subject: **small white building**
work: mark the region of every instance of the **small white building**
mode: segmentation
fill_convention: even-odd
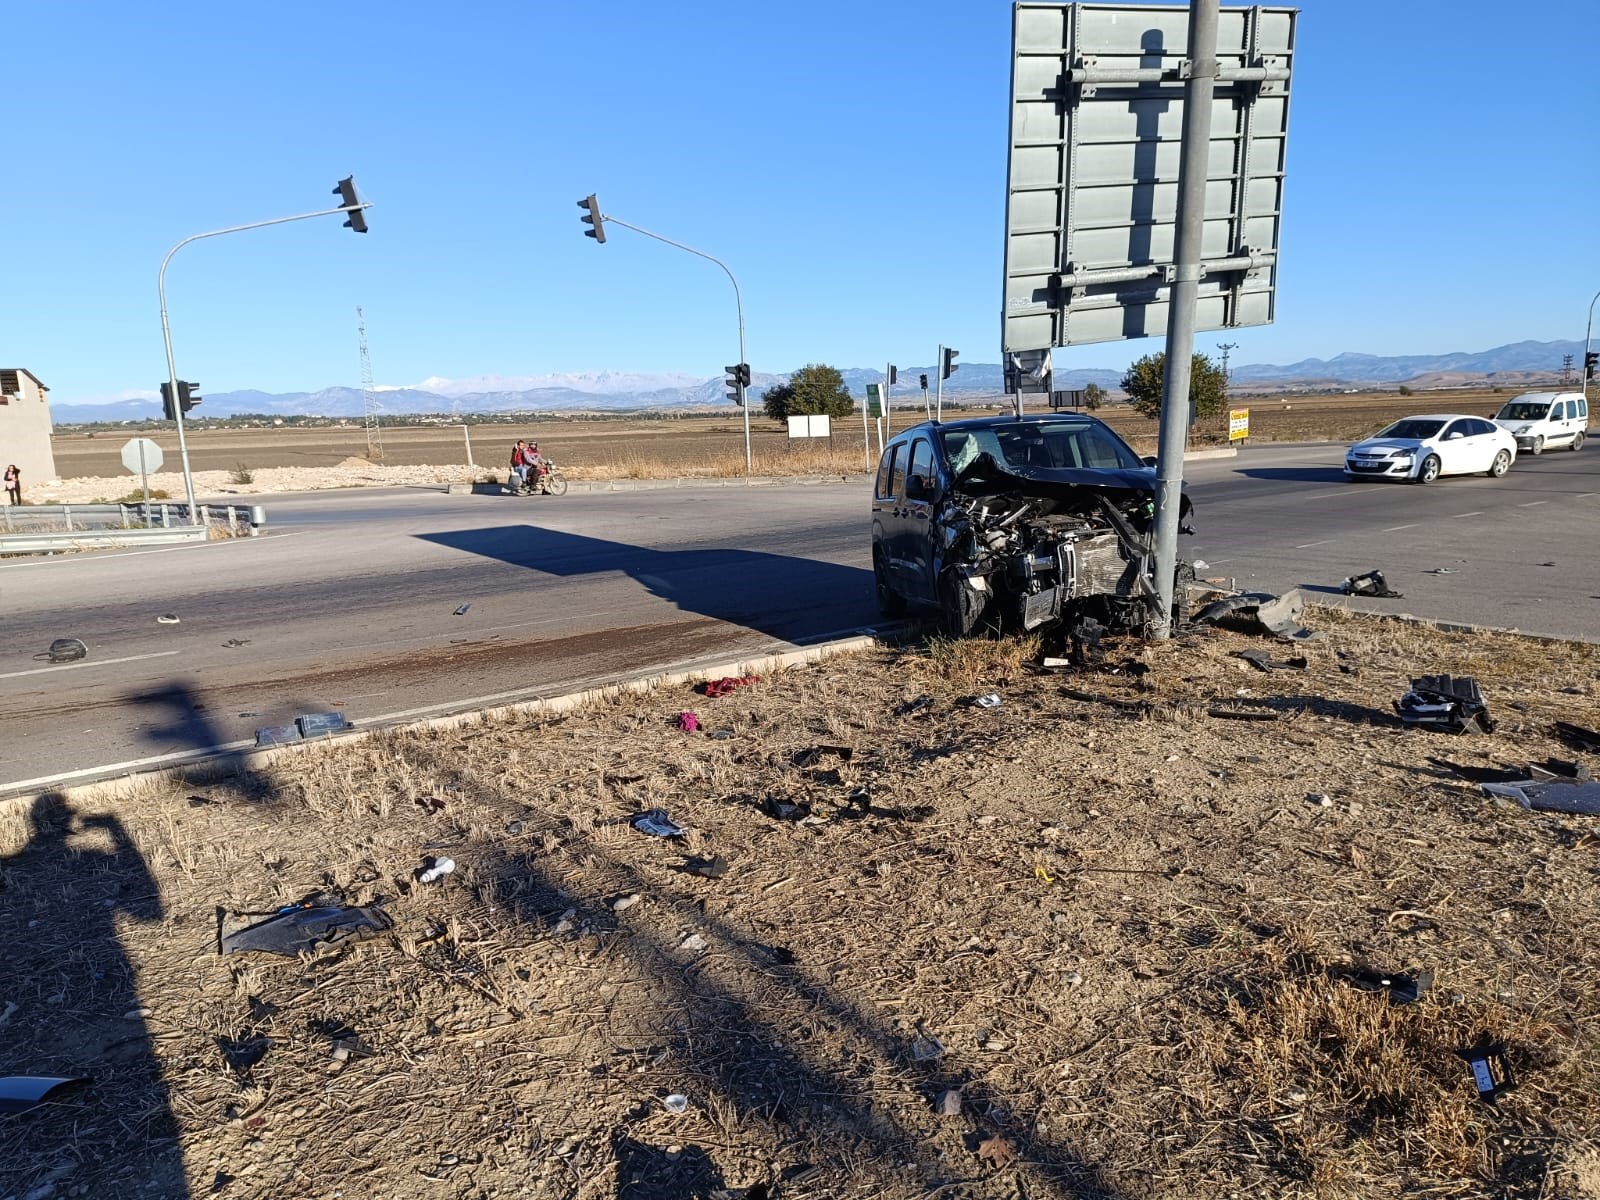
[[[30,499],[30,488],[57,477],[52,448],[52,421],[48,399],[48,389],[31,372],[21,368],[0,368],[0,474],[12,463],[20,469],[23,499]],[[5,501],[6,495],[0,491],[0,503]]]

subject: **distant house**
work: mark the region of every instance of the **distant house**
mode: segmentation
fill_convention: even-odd
[[[32,499],[29,489],[56,477],[51,437],[52,425],[47,388],[29,370],[18,368],[0,368],[0,471],[12,463],[21,469],[24,500]],[[0,493],[0,502],[4,501],[4,493]]]

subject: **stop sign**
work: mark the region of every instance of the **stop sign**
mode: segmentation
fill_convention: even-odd
[[[121,450],[121,462],[128,471],[142,474],[159,470],[163,464],[163,455],[161,449],[153,440],[146,438],[135,438],[128,441]]]

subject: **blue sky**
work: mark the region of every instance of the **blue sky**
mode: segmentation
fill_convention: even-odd
[[[961,348],[963,362],[997,361],[1011,10],[1007,0],[820,0],[785,6],[718,0],[424,4],[53,2],[11,5],[4,147],[9,179],[0,193],[0,363],[29,367],[64,404],[151,390],[165,374],[156,297],[156,267],[171,244],[193,232],[329,206],[335,179],[352,172],[375,207],[359,238],[333,217],[204,241],[180,251],[168,273],[168,294],[179,372],[210,390],[298,391],[359,382],[354,306],[363,305],[378,382],[606,370],[718,375],[738,350],[731,289],[714,266],[616,228],[604,246],[583,237],[576,200],[594,190],[608,212],[724,257],[744,288],[750,362],[761,372],[822,360],[842,366],[931,363],[939,341]],[[1200,335],[1199,348],[1237,340],[1233,362],[1481,349],[1520,339],[1582,338],[1585,308],[1600,284],[1600,74],[1585,65],[1600,48],[1600,7],[1587,0],[1522,4],[1305,0],[1300,15],[1276,326]],[[1088,346],[1057,354],[1058,365],[1120,367],[1158,342]]]

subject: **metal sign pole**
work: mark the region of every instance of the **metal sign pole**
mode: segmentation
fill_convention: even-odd
[[[872,465],[872,441],[869,429],[869,418],[870,396],[863,399],[862,407],[863,427],[864,461],[866,471],[870,474]]]
[[[886,364],[883,407],[884,415],[884,430],[886,436],[892,437],[892,381],[890,377],[891,364]]]
[[[1188,431],[1190,384],[1202,250],[1207,166],[1215,79],[1217,72],[1217,32],[1220,0],[1191,0],[1188,32],[1190,73],[1185,88],[1175,253],[1175,269],[1169,308],[1157,473],[1157,498],[1152,559],[1158,608],[1152,632],[1159,640],[1171,637],[1182,488],[1184,449]]]
[[[139,454],[144,502],[147,510],[150,503],[150,493],[148,481],[148,473],[146,465],[146,451],[143,439],[140,439]]]

